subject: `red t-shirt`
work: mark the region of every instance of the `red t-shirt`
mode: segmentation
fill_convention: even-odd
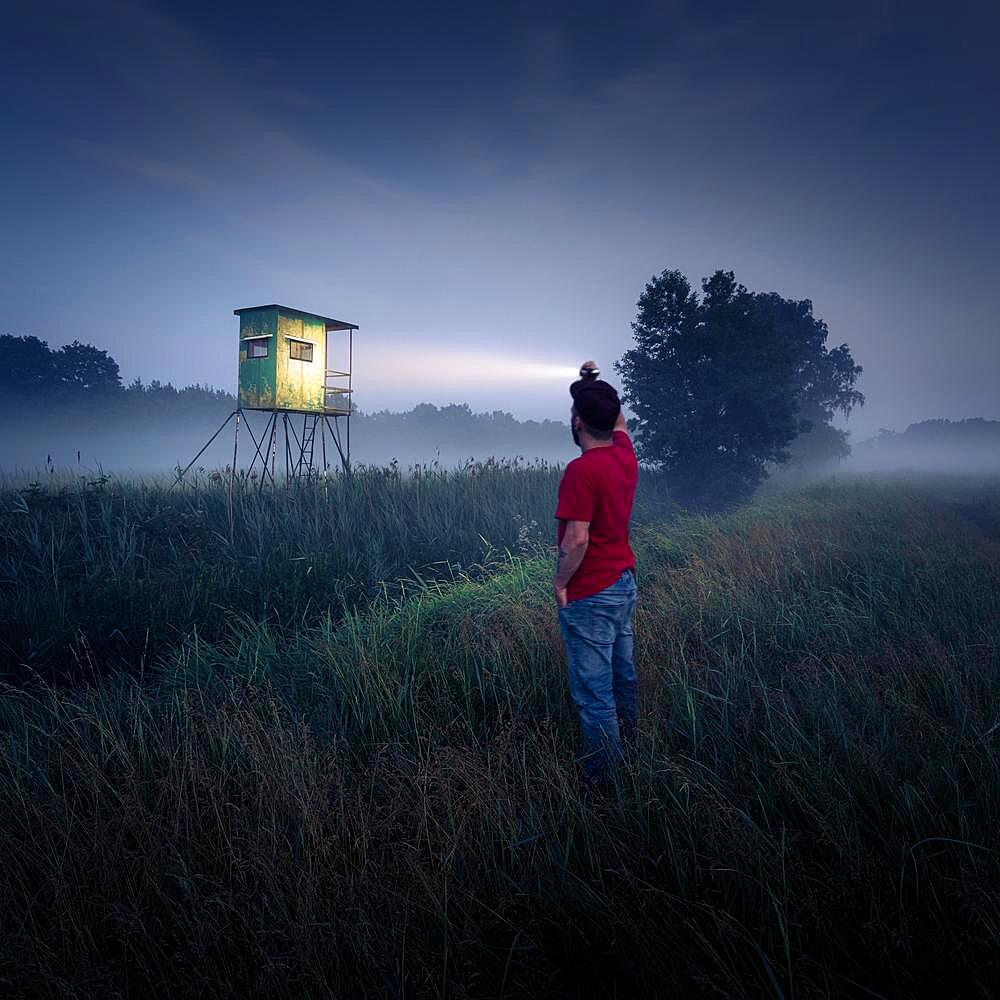
[[[568,520],[589,521],[589,543],[582,562],[570,580],[567,589],[567,599],[572,601],[591,596],[615,582],[624,570],[635,568],[635,559],[629,544],[628,528],[638,476],[637,462],[630,438],[625,432],[616,430],[612,436],[613,445],[591,448],[568,464],[560,484],[555,517],[559,519],[558,540],[561,544]]]

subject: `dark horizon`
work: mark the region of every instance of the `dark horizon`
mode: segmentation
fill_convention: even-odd
[[[848,423],[854,441],[927,418],[1000,417],[1000,297],[993,272],[1000,249],[996,188],[1000,151],[995,102],[1000,76],[992,50],[1000,13],[984,4],[810,5],[775,4],[751,15],[725,4],[520,4],[474,8],[302,3],[282,8],[181,3],[31,4],[14,0],[4,35],[4,120],[13,141],[2,165],[6,220],[0,283],[6,307],[2,332],[40,337],[56,347],[76,339],[108,349],[121,363],[123,377],[235,387],[234,307],[281,300],[356,322],[359,396],[373,409],[456,402],[531,418],[566,419],[566,391],[554,372],[596,356],[607,371],[628,347],[636,299],[652,273],[678,267],[695,283],[718,268],[732,269],[749,288],[812,300],[834,343],[850,343],[869,402]],[[504,379],[505,365],[524,363],[525,377]]]

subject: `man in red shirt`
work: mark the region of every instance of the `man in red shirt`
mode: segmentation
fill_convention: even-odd
[[[560,627],[567,654],[570,693],[579,712],[584,745],[584,773],[591,780],[605,776],[612,762],[621,756],[621,739],[631,740],[636,726],[636,692],[631,621],[636,599],[635,560],[629,543],[628,528],[638,475],[637,462],[616,391],[605,381],[586,377],[572,386],[571,430],[582,454],[568,464],[560,484],[557,510],[559,555],[554,585]],[[597,368],[589,361],[584,367]]]

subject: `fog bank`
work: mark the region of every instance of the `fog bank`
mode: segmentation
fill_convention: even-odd
[[[864,472],[910,470],[925,472],[956,473],[977,473],[1000,472],[1000,421],[973,418],[956,421],[934,419],[912,424],[901,433],[883,429],[875,437],[854,445],[850,455],[840,467],[847,471]]]
[[[166,408],[137,412],[135,408],[79,408],[11,414],[0,423],[0,467],[5,471],[39,472],[54,471],[160,473],[187,465],[232,412],[232,402],[221,402],[189,412]],[[437,462],[448,467],[493,457],[564,463],[576,455],[568,426],[557,421],[519,421],[507,412],[475,413],[464,403],[440,407],[423,403],[408,412],[359,413],[352,416],[350,430],[351,459],[355,463],[386,464],[395,461],[404,466]],[[221,469],[233,463],[235,422],[231,421],[196,463],[196,468]],[[253,437],[260,441],[269,415],[265,413],[244,411],[239,434],[238,467],[247,467],[254,453]],[[331,467],[338,467],[341,461],[328,431],[326,435],[326,457]],[[283,470],[284,439],[278,435],[276,470]],[[317,432],[313,462],[321,463],[322,442]],[[302,415],[290,415],[296,433],[301,435]],[[346,445],[346,419],[340,418],[341,440]]]

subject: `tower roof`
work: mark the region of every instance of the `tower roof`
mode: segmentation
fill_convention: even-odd
[[[355,330],[359,329],[358,325],[292,307],[285,306],[277,303],[234,309],[234,315],[271,309],[277,309],[313,317],[324,322],[327,331],[336,330]]]

